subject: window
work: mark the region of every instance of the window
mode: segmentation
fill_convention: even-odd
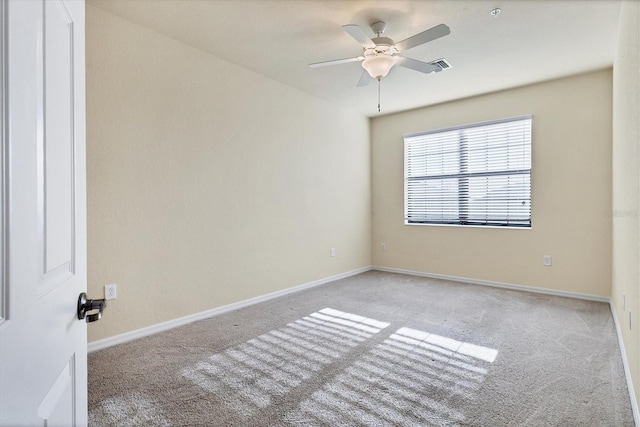
[[[443,224],[480,226],[531,227],[531,116],[526,116],[408,135],[404,136],[405,178],[405,224]]]

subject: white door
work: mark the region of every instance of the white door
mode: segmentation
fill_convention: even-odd
[[[0,290],[0,426],[58,426],[85,425],[87,421],[86,323],[76,317],[78,295],[86,290],[85,103],[84,72],[84,0],[1,0],[2,37],[2,151],[3,239]]]

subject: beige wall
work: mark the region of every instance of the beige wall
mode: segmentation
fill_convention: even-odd
[[[640,398],[640,339],[638,317],[640,313],[640,220],[639,216],[640,204],[640,12],[640,1],[626,1],[622,6],[618,44],[614,63],[613,84],[613,186],[612,202],[613,208],[612,292],[611,296],[620,323],[636,395]],[[632,329],[630,329],[628,319],[629,309],[632,313]],[[626,295],[626,308],[623,303],[623,295]]]
[[[89,342],[370,265],[370,152],[368,119],[312,97],[95,8],[87,6],[88,249],[89,295],[101,298],[104,284],[117,283],[118,299],[111,301],[102,321],[89,325]],[[330,247],[336,247],[336,258],[329,257]]]
[[[603,296],[610,295],[611,269],[611,217],[611,119],[612,77],[611,70],[600,71],[373,119],[371,127],[372,143],[372,192],[373,228],[372,248],[374,265],[385,267]],[[403,134],[521,115],[533,114],[532,146],[532,229],[469,228],[445,226],[404,226],[403,217]],[[542,255],[552,255],[553,267],[543,267]],[[388,246],[386,252],[380,249],[383,242]]]

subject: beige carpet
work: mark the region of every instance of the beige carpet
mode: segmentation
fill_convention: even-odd
[[[372,271],[91,354],[89,358],[89,409],[91,426],[593,426],[633,426],[633,418],[612,316],[607,304]]]

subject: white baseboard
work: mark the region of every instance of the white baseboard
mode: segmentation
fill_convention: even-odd
[[[376,266],[368,266],[285,289],[234,303],[157,324],[114,336],[88,343],[88,349],[89,353],[154,334],[160,332],[242,308],[275,298],[362,273],[371,270],[376,270],[425,277],[441,279],[474,284],[546,294],[605,302],[609,302],[609,298],[593,295],[568,292],[527,286],[473,279],[469,278],[436,274],[400,269]]]
[[[475,279],[463,277],[445,275],[415,271],[377,266],[371,267],[374,270],[411,275],[430,278],[440,279],[478,285],[502,288],[521,291],[558,296],[609,303],[609,297],[596,295],[557,290],[514,284]]]
[[[89,353],[127,342],[191,323],[252,305],[289,294],[359,274],[371,270],[370,266],[369,266],[343,273],[338,274],[282,290],[259,296],[227,305],[164,322],[139,329],[125,333],[88,343],[88,351]]]
[[[611,311],[614,322],[623,363],[624,370],[633,414],[635,426],[640,426],[640,414],[634,388],[624,343],[620,325],[613,302],[609,301]]]
[[[605,302],[609,302],[609,298],[593,295],[554,290],[534,287],[460,277],[377,266],[368,266],[285,289],[201,312],[164,322],[114,336],[88,343],[88,349],[89,353],[177,327],[196,321],[208,318],[292,293],[372,270],[376,270],[425,277],[441,279],[474,284],[546,294]]]

